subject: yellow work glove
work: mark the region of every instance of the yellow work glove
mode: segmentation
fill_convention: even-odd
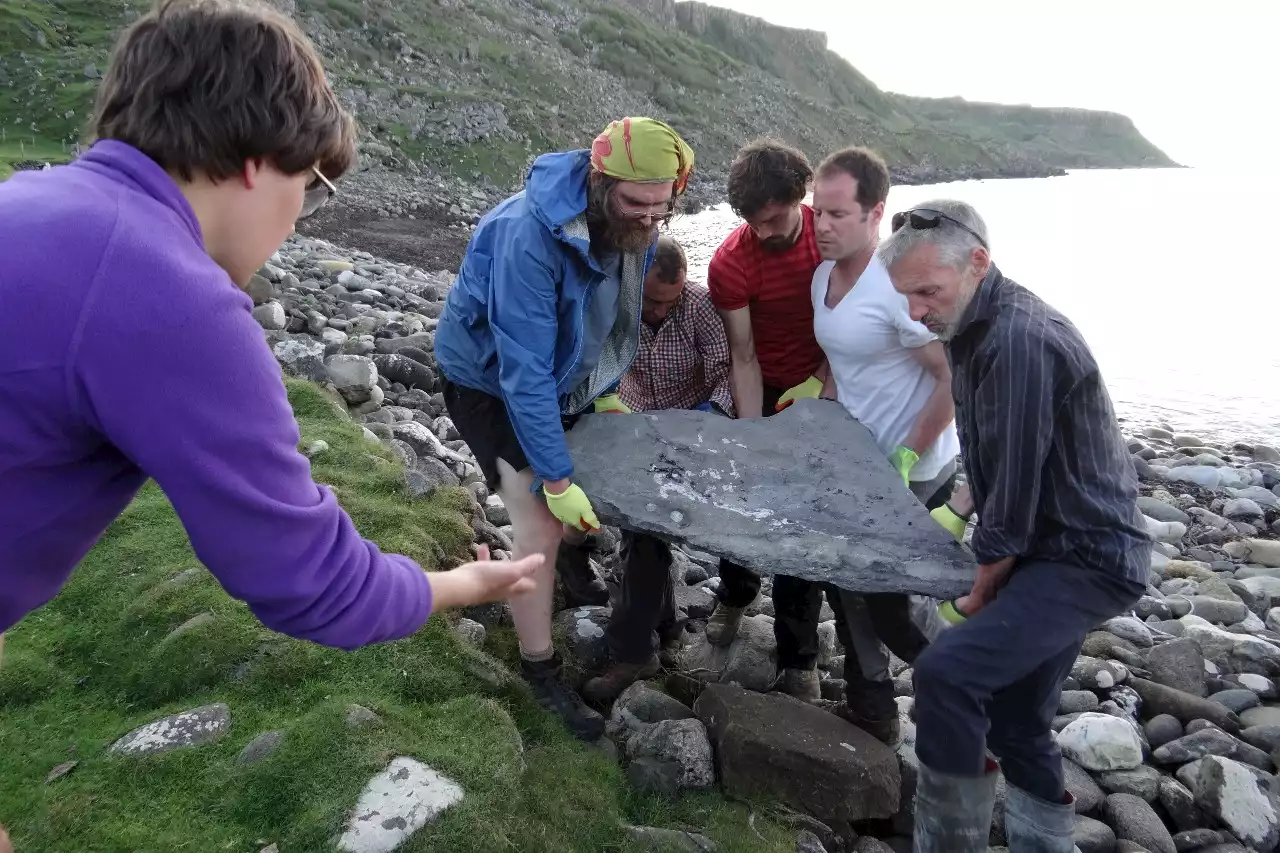
[[[904,446],[898,446],[890,456],[889,460],[894,469],[901,475],[904,485],[909,485],[909,472],[919,460],[919,455],[914,451]]]
[[[571,483],[565,491],[557,495],[543,490],[548,507],[554,516],[563,523],[585,532],[599,530],[600,524],[589,500],[580,487]]]
[[[944,620],[953,626],[963,624],[967,618],[956,606],[954,601],[948,600],[943,602],[939,606],[939,613]]]
[[[615,394],[609,394],[597,398],[594,402],[594,413],[619,413],[628,414],[634,412]]]
[[[820,395],[823,387],[823,382],[817,378],[811,376],[803,382],[786,391],[779,399],[774,409],[779,412],[801,399],[816,398]]]
[[[955,537],[957,541],[962,541],[967,522],[965,518],[958,515],[949,505],[945,503],[930,512],[931,517],[941,526]]]

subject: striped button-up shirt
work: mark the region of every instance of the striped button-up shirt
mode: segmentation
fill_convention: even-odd
[[[734,409],[729,383],[730,353],[724,326],[705,287],[686,282],[678,303],[672,308],[662,324],[655,328],[641,322],[639,351],[631,367],[623,376],[618,391],[620,399],[636,412],[679,408],[690,409],[710,400],[732,417]]]
[[[979,521],[971,542],[978,563],[989,564],[1009,556],[1069,563],[1117,574],[1143,585],[1147,584],[1151,543],[1137,504],[1138,480],[1099,370],[1085,340],[1069,320],[1029,291],[1003,276],[993,264],[961,319],[947,350],[953,373],[953,392],[964,461]]]

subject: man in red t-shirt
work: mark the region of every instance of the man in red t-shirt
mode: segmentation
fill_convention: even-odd
[[[768,416],[799,398],[819,396],[827,373],[826,359],[814,336],[811,282],[821,257],[816,243],[812,208],[802,203],[814,174],[803,153],[776,140],[762,138],[739,150],[730,167],[727,189],[730,205],[745,221],[720,245],[709,266],[708,283],[712,301],[722,315],[731,351],[731,388],[738,417]],[[773,581],[774,625],[783,690],[807,701],[817,701],[820,694],[816,671],[818,618],[822,600],[820,587],[800,579],[779,575]],[[718,645],[728,644],[736,634],[743,612],[759,593],[761,578],[745,568],[723,560],[720,569],[719,602],[706,628],[708,641]]]

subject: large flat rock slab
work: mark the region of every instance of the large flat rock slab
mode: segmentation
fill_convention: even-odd
[[[720,555],[765,574],[787,574],[858,591],[916,593],[940,598],[963,595],[971,588],[975,567],[971,555],[931,519],[921,503],[903,485],[865,427],[834,402],[807,399],[768,419],[733,420],[705,412],[675,410],[627,415],[606,414],[585,416],[566,434],[575,466],[574,480],[585,490],[602,520]]]

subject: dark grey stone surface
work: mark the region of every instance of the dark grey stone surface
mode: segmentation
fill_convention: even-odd
[[[737,421],[702,412],[677,410],[629,415],[588,415],[566,434],[575,469],[574,480],[588,494],[602,522],[635,529],[721,555],[764,574],[782,573],[858,591],[918,593],[940,598],[964,595],[971,588],[975,567],[972,556],[933,520],[896,475],[866,429],[836,403],[805,399],[772,418]]]

